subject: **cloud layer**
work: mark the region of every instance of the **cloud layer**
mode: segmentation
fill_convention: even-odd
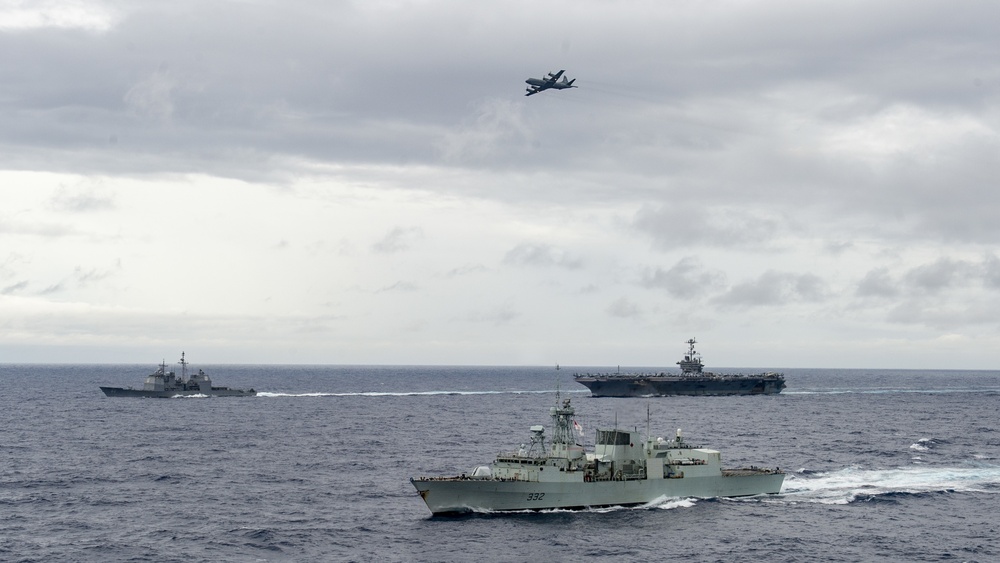
[[[0,110],[5,126],[0,129],[0,348],[9,361],[139,360],[195,340],[214,361],[413,363],[671,364],[685,339],[698,335],[717,364],[766,366],[991,367],[998,342],[1000,207],[993,185],[1000,174],[1000,40],[994,30],[1000,7],[992,3],[832,2],[502,2],[169,2],[85,1],[0,6]],[[562,68],[580,88],[523,97],[524,79]]]

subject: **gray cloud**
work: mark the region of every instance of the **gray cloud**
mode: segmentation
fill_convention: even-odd
[[[27,223],[22,221],[6,219],[0,215],[0,233],[22,235],[26,235],[43,238],[54,238],[69,237],[81,234],[78,230],[65,224],[54,221],[48,221]]]
[[[47,295],[56,294],[67,290],[68,288],[65,282],[60,282],[58,283],[49,285],[40,292],[41,295]]]
[[[381,239],[372,245],[373,252],[382,253],[394,253],[409,250],[415,242],[423,238],[423,231],[418,227],[395,227]]]
[[[390,339],[397,327],[370,314],[383,299],[443,313],[419,317],[423,335],[447,334],[454,319],[481,323],[482,341],[446,353],[505,363],[502,326],[515,323],[543,349],[558,346],[541,315],[584,327],[602,314],[637,319],[643,309],[623,295],[630,284],[657,291],[658,308],[696,300],[712,305],[674,320],[723,330],[768,320],[806,355],[819,339],[809,331],[855,339],[859,322],[908,324],[906,340],[929,342],[944,328],[1000,338],[983,329],[996,306],[1000,262],[992,252],[1000,240],[1000,199],[993,194],[1000,171],[1000,44],[998,3],[938,3],[775,0],[764,5],[724,0],[717,4],[581,0],[493,5],[452,0],[430,2],[202,1],[94,3],[17,3],[0,18],[0,99],[0,173],[5,181],[0,236],[25,259],[0,265],[5,315],[53,329],[45,335],[84,334],[91,303],[137,306],[167,332],[228,329],[243,340],[247,334],[230,312],[263,302],[251,320],[292,310],[333,309],[351,319],[350,338],[331,358],[381,362],[384,349],[364,342]],[[159,265],[149,255],[183,257],[201,275],[195,292],[151,274]],[[524,78],[563,67],[580,88],[524,98]],[[329,318],[282,319],[274,330],[318,334],[315,350],[330,350]],[[515,307],[505,305],[464,316],[468,305],[513,286],[524,288]],[[208,316],[196,325],[146,313],[193,303]],[[440,351],[406,334],[395,348],[426,358]],[[821,307],[826,318],[791,319],[783,305]],[[111,334],[115,313],[106,311],[89,325],[94,334]],[[644,347],[650,333],[622,323],[622,337]],[[525,279],[560,269],[572,271],[574,281]],[[411,286],[391,280],[420,280],[419,304]],[[500,248],[501,269],[483,273]],[[345,290],[353,299],[328,305]],[[878,336],[897,339],[897,325]]]
[[[749,307],[762,306],[779,306],[797,302],[818,302],[826,296],[828,291],[826,285],[820,277],[812,274],[796,274],[774,271],[767,271],[754,280],[741,283],[734,286],[726,293],[715,298],[714,302],[720,305]]]
[[[634,318],[642,316],[642,311],[639,305],[625,297],[620,297],[609,305],[606,311],[610,316],[622,318]]]
[[[108,269],[86,268],[79,266],[75,267],[72,273],[61,280],[55,283],[50,284],[39,292],[40,295],[49,295],[62,293],[89,286],[98,283],[105,283],[123,270],[119,260],[114,267]],[[13,290],[20,291],[26,289],[28,286],[27,282],[21,282],[14,287]]]
[[[20,254],[11,252],[0,264],[0,279],[4,279],[13,277],[17,275],[17,269],[28,263],[28,259],[24,256]]]
[[[865,11],[833,2],[804,6],[782,1],[760,10],[730,4],[705,27],[701,11],[634,7],[643,13],[597,3],[526,6],[502,17],[490,7],[448,1],[432,5],[316,4],[312,2],[225,4],[180,1],[167,6],[142,1],[123,6],[104,32],[61,35],[46,29],[29,29],[0,37],[3,50],[33,53],[6,63],[4,130],[0,135],[6,163],[38,161],[47,154],[52,165],[79,170],[165,172],[211,171],[223,175],[268,177],[268,163],[437,162],[442,158],[489,168],[516,158],[518,170],[562,168],[694,179],[698,170],[716,170],[734,193],[740,184],[787,196],[815,186],[821,176],[811,173],[837,155],[808,153],[831,125],[862,125],[899,105],[922,108],[931,114],[976,119],[975,109],[991,105],[993,55],[1000,44],[990,24],[999,9],[987,3],[964,7],[960,18],[945,5],[914,6],[895,0]],[[579,80],[580,90],[524,100],[521,94],[525,75],[548,71],[552,59],[561,60]],[[839,161],[843,179],[865,169]],[[986,122],[982,139],[995,138],[995,123]],[[675,184],[704,194],[704,182]],[[757,145],[747,161],[733,150]],[[550,21],[560,21],[565,33],[554,38]],[[970,155],[963,150],[953,162],[960,167]],[[607,186],[605,197],[624,186],[616,182]],[[112,150],[106,141],[111,134],[119,140]],[[495,25],[482,26],[487,11]]]
[[[451,278],[460,277],[473,274],[488,272],[489,270],[487,267],[481,264],[467,264],[458,268],[454,268],[445,273],[445,277]]]
[[[901,296],[911,300],[939,296],[972,288],[984,289],[988,291],[1000,289],[1000,262],[994,254],[986,254],[980,261],[942,257],[930,262],[916,265],[894,276],[888,267],[879,267],[868,272],[857,285],[856,296],[863,297],[893,298]]]
[[[174,114],[174,104],[172,92],[176,87],[176,81],[166,68],[161,68],[133,85],[124,95],[124,101],[130,114],[144,120],[149,119],[163,122],[169,120]]]
[[[27,288],[29,284],[27,280],[22,280],[14,284],[9,285],[0,289],[0,294],[9,295],[23,292]]]
[[[778,229],[778,223],[775,219],[753,215],[745,211],[723,210],[717,212],[718,217],[711,217],[707,209],[694,203],[689,204],[667,205],[656,208],[646,205],[638,210],[633,219],[632,226],[638,231],[651,237],[655,247],[664,250],[702,246],[743,247],[747,245],[765,249]]]
[[[73,275],[75,282],[80,286],[86,285],[91,283],[105,281],[121,269],[120,260],[114,269],[106,270],[99,270],[95,268],[85,269],[81,267],[75,268]]]
[[[905,277],[907,282],[910,287],[921,291],[936,292],[951,287],[956,283],[963,282],[968,279],[969,269],[969,263],[962,261],[958,261],[947,258],[940,258],[934,262],[919,266],[908,271]]]
[[[983,302],[976,300],[939,300],[915,299],[903,301],[892,307],[888,312],[886,320],[894,323],[910,325],[922,325],[941,330],[955,330],[965,327],[981,325],[995,325],[1000,311],[1000,304],[995,299],[991,302]]]
[[[671,295],[683,299],[687,299],[704,295],[725,285],[726,277],[724,272],[705,269],[696,257],[684,257],[668,270],[658,268],[643,273],[641,283],[644,287],[666,289]]]
[[[869,271],[859,282],[855,295],[863,299],[855,307],[870,307],[875,302],[880,306],[872,309],[890,323],[929,327],[935,330],[955,331],[986,324],[996,324],[996,316],[1000,311],[1000,295],[996,277],[998,260],[994,254],[986,254],[979,260],[942,257],[929,262],[919,263],[894,275],[889,268],[881,267]]]
[[[569,256],[567,252],[545,244],[522,243],[507,252],[503,259],[504,264],[531,266],[558,267],[573,270],[583,267],[581,259]]]
[[[488,98],[476,104],[474,116],[466,122],[446,133],[439,143],[445,161],[461,163],[474,162],[494,162],[498,158],[506,158],[507,155],[524,153],[531,146],[534,130],[524,119],[524,105],[517,101],[499,98]]]
[[[399,281],[377,290],[378,293],[387,292],[410,292],[419,290],[419,286],[410,282]]]
[[[856,290],[856,294],[860,297],[873,297],[892,298],[899,294],[899,288],[897,284],[890,275],[888,268],[881,267],[868,272],[865,276],[859,283]]]
[[[989,254],[984,257],[982,268],[983,275],[986,286],[992,289],[1000,289],[1000,259],[994,254]]]
[[[80,212],[109,211],[115,208],[114,196],[98,186],[77,186],[75,187],[63,187],[51,198],[50,203],[52,208],[59,211]]]
[[[510,304],[502,304],[490,310],[482,311],[474,311],[466,315],[463,320],[470,322],[490,324],[496,326],[505,325],[511,323],[522,315],[514,309]]]

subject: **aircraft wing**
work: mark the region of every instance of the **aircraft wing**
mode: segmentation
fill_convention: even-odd
[[[527,93],[524,95],[529,96],[539,93],[542,89],[536,87],[534,88],[527,88]]]
[[[566,70],[561,70],[554,74],[550,73],[548,73],[549,78],[549,82],[553,82],[553,83],[559,79],[565,71]]]

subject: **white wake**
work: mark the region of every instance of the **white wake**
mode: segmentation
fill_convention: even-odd
[[[465,395],[518,395],[567,393],[589,393],[589,390],[577,391],[537,390],[531,391],[523,390],[501,391],[474,391],[440,390],[438,391],[409,391],[387,392],[319,392],[295,393],[267,392],[258,392],[257,397],[378,397],[395,396],[399,397],[414,396]]]
[[[978,467],[923,467],[888,469],[864,469],[852,467],[830,472],[809,474],[805,472],[788,475],[783,485],[779,498],[785,501],[802,502],[815,502],[829,504],[846,504],[861,498],[894,493],[961,492],[983,492],[1000,493],[1000,466],[985,465]]]

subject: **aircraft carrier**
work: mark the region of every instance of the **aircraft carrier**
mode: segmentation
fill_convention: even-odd
[[[189,377],[187,375],[187,364],[183,351],[179,362],[182,367],[181,377],[177,377],[174,371],[167,372],[165,362],[161,362],[156,372],[147,376],[142,389],[99,386],[107,397],[164,398],[191,396],[255,396],[257,392],[253,389],[246,390],[217,386],[213,386],[211,378],[200,369]]]
[[[592,396],[599,397],[638,397],[688,395],[761,395],[781,393],[785,386],[784,374],[772,372],[753,374],[721,374],[703,371],[703,365],[700,354],[695,350],[696,339],[687,340],[689,348],[681,361],[677,362],[681,370],[680,374],[666,372],[633,374],[610,373],[598,374],[575,374],[573,379],[591,390]]]
[[[648,436],[643,440],[638,431],[619,429],[597,429],[594,450],[589,452],[577,441],[583,430],[574,418],[575,410],[567,399],[560,406],[557,398],[557,405],[551,408],[552,436],[546,437],[544,425],[530,426],[530,445],[522,445],[518,451],[499,454],[491,464],[480,466],[458,476],[410,478],[411,482],[433,515],[480,512],[534,511],[549,509],[576,509],[613,506],[641,505],[668,498],[693,498],[734,497],[779,493],[785,474],[779,469],[752,467],[724,470],[719,451],[687,444],[678,429],[673,440]]]

